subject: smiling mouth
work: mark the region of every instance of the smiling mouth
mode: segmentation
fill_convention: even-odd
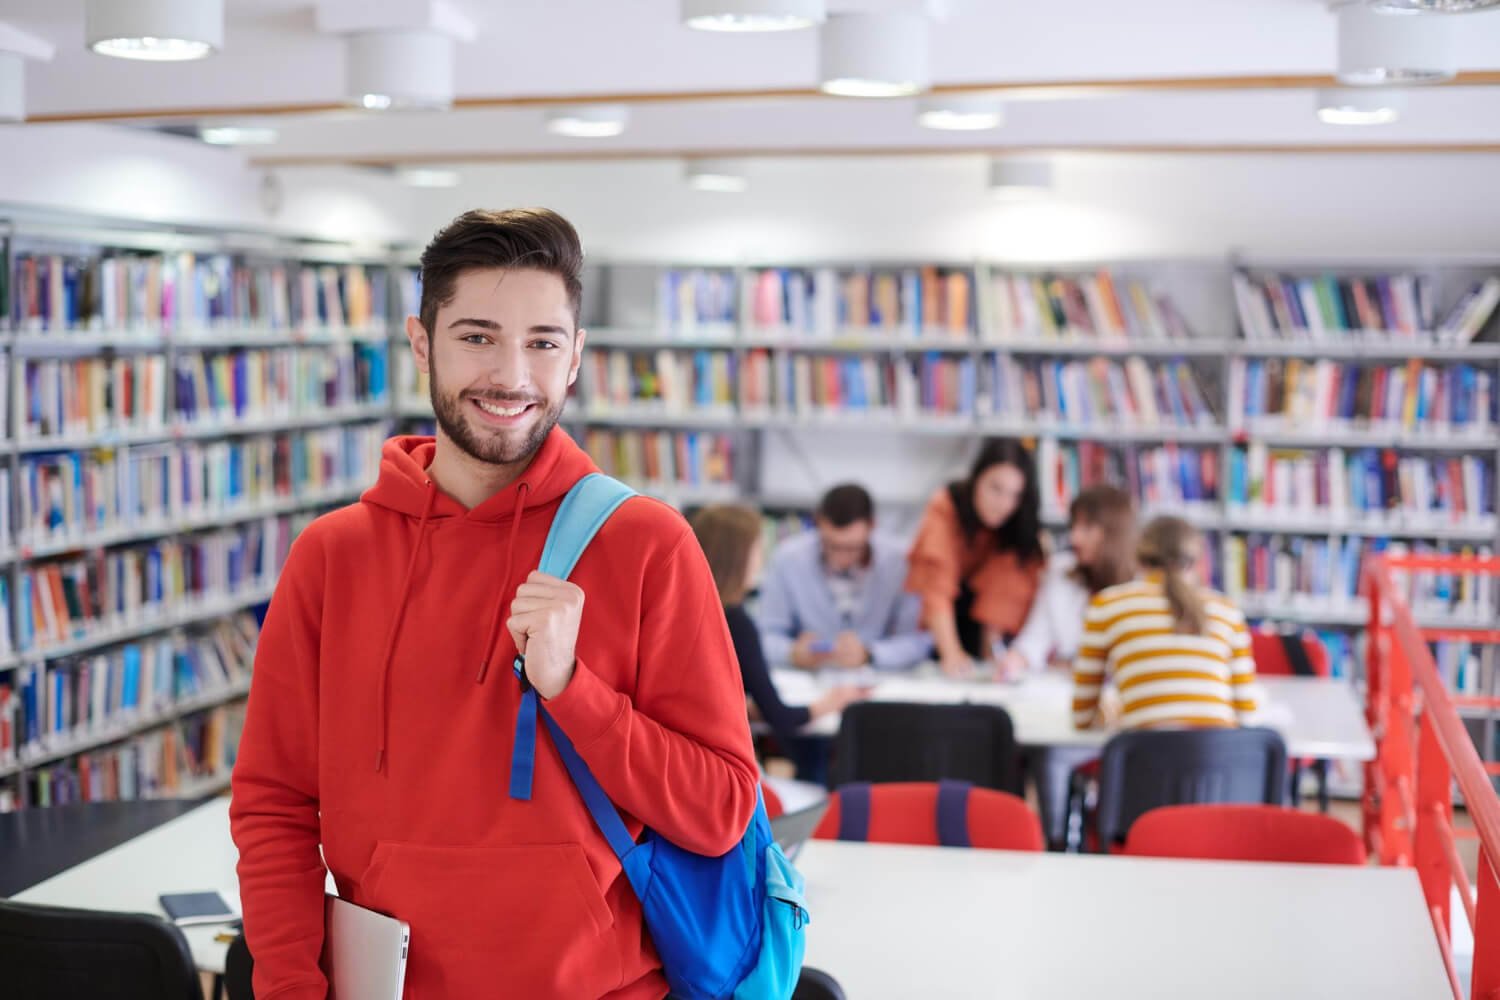
[[[504,418],[519,416],[535,404],[531,402],[524,402],[507,405],[498,404],[478,399],[474,399],[475,404],[484,412],[493,416]]]

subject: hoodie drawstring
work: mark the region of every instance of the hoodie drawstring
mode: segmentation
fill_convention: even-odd
[[[529,491],[529,483],[523,481],[518,486],[506,553],[506,582],[493,614],[475,684],[485,683],[501,626],[505,618],[505,600],[513,591],[513,586],[520,586],[514,581],[515,568],[514,551],[526,496]]]
[[[380,728],[375,769],[377,773],[383,768],[389,727],[388,694],[389,680],[397,641],[410,594],[414,569],[424,542],[425,532],[437,494],[436,486],[429,480],[427,484],[427,495],[419,522],[417,536],[405,572],[396,611],[387,643],[377,690],[379,723]]]

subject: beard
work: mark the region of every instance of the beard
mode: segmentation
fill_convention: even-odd
[[[430,371],[429,394],[437,424],[448,438],[462,451],[476,460],[492,465],[511,465],[531,458],[542,445],[561,417],[562,404],[550,402],[538,393],[464,390],[452,393],[442,391],[437,371],[434,365]],[[501,406],[533,403],[541,415],[529,428],[501,431],[473,427],[467,415],[467,402],[471,398]]]

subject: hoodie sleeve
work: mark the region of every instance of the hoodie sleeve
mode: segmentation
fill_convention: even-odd
[[[232,779],[231,832],[239,851],[238,871],[247,943],[254,958],[254,992],[262,1000],[322,1000],[328,989],[318,963],[323,939],[323,898],[326,873],[319,851],[318,748],[318,655],[324,570],[322,553],[309,530],[293,545],[263,624],[255,659],[247,715]]]
[[[548,711],[565,731],[607,794],[619,807],[674,844],[697,853],[718,857],[735,845],[747,827],[757,801],[758,771],[753,755],[743,689],[726,622],[705,557],[684,523],[679,537],[661,556],[650,559],[645,567],[639,640],[640,659],[634,700],[613,689],[580,658],[567,688],[546,703]]]

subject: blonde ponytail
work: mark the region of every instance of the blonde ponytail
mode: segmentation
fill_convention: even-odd
[[[1164,588],[1178,633],[1201,635],[1206,631],[1207,615],[1201,592],[1190,576],[1201,555],[1201,535],[1183,519],[1172,517],[1158,517],[1150,522],[1142,532],[1137,551],[1138,561],[1143,568],[1160,571],[1164,576]]]

